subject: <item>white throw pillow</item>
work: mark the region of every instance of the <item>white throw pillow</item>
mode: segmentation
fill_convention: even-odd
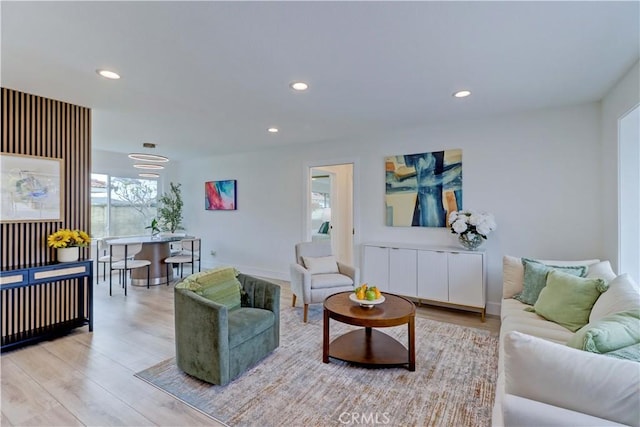
[[[522,264],[521,258],[505,255],[503,258],[503,299],[511,298],[515,295],[523,290],[524,274],[524,267]],[[539,260],[535,260],[546,265],[563,266],[590,266],[599,263],[599,259],[584,260],[576,261],[544,260]]]
[[[595,264],[589,265],[588,270],[586,277],[589,278],[599,278],[604,280],[608,283],[615,279],[617,275],[615,273],[612,269],[609,261],[602,261]]]
[[[311,274],[320,274],[337,273],[339,272],[336,260],[334,256],[316,257],[307,257],[303,256],[302,259],[305,266],[307,270],[309,270]]]
[[[512,331],[506,334],[504,340],[505,368],[505,392],[514,395],[636,427],[640,426],[640,405],[638,405],[638,390],[640,386],[640,369],[637,362],[628,361],[575,349],[518,332]]]
[[[634,281],[630,275],[626,273],[620,275],[610,282],[607,291],[601,294],[594,304],[590,313],[589,322],[593,322],[613,313],[640,308],[640,287]]]

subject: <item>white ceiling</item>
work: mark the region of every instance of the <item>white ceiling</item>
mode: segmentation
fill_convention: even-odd
[[[119,152],[142,151],[142,142],[156,142],[156,153],[179,159],[288,144],[297,144],[359,137],[442,121],[478,118],[488,115],[598,101],[640,57],[640,2],[137,2],[1,2],[1,86],[86,106],[93,109],[93,148]],[[109,68],[122,74],[120,81],[109,81],[96,75],[96,68]],[[287,85],[298,78],[311,84],[307,93],[294,93]],[[454,99],[451,94],[462,87],[473,91],[472,97],[462,100]],[[279,126],[280,134],[267,134],[267,127]]]

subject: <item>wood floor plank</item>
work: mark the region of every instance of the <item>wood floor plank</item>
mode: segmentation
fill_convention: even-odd
[[[35,413],[45,413],[56,408],[62,408],[57,400],[22,369],[8,358],[2,359],[2,394],[1,398],[3,422],[2,425],[5,425],[4,420],[13,425],[26,425]]]

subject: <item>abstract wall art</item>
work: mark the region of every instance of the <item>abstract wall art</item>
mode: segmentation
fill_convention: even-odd
[[[61,221],[63,216],[62,207],[63,192],[62,179],[63,163],[61,159],[23,155],[0,153],[0,184],[1,193],[0,212],[0,222],[53,221]]]
[[[236,192],[237,182],[236,180],[222,180],[218,181],[213,181],[205,182],[205,210],[237,210],[237,196]]]
[[[453,211],[462,210],[462,149],[457,149],[442,151],[414,154],[385,157],[386,190],[385,201],[387,226],[410,227],[446,227],[448,214]]]

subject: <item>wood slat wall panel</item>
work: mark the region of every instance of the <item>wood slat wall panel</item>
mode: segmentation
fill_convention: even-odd
[[[46,245],[46,237],[60,228],[82,229],[90,233],[90,185],[91,163],[91,109],[10,89],[2,88],[2,132],[1,151],[5,153],[60,158],[64,161],[64,180],[63,220],[56,222],[38,222],[2,223],[1,265],[3,269],[29,264],[54,261],[56,253]],[[90,257],[89,249],[85,248],[81,250],[81,257]]]

